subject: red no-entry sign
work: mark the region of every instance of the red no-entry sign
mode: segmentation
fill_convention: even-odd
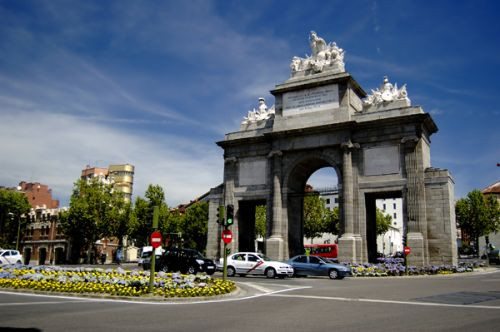
[[[224,229],[222,233],[222,239],[225,244],[228,244],[232,242],[232,234],[231,230],[228,229]]]
[[[150,243],[153,248],[157,248],[161,246],[162,241],[162,237],[160,232],[155,231],[155,232],[152,233],[150,237]]]
[[[406,256],[410,254],[411,252],[411,248],[407,246],[404,248],[404,252]]]

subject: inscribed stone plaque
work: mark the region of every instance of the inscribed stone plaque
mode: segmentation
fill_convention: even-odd
[[[377,147],[367,148],[363,150],[364,160],[364,175],[368,176],[373,175],[395,174],[399,173],[400,169],[400,161],[399,150],[398,146],[383,146]]]
[[[301,90],[299,91],[287,92],[283,94],[283,116],[287,116],[312,112],[339,107],[339,98],[338,85],[335,84],[330,85]]]
[[[239,186],[253,185],[266,184],[266,166],[267,160],[240,160],[239,165]]]

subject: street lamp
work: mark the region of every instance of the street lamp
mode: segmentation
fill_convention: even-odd
[[[19,249],[19,245],[20,231],[20,217],[18,220],[18,228],[16,242],[16,251],[20,250]],[[10,216],[11,220],[12,224],[14,220],[14,214],[11,212],[9,212],[8,215]]]

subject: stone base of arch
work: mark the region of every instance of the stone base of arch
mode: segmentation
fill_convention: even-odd
[[[279,237],[271,237],[266,240],[266,255],[275,258],[280,261],[284,260],[288,258],[288,253],[285,253],[285,242],[283,238]]]
[[[407,257],[408,265],[417,266],[423,266],[427,264],[425,252],[424,239],[422,233],[416,232],[409,232],[407,236],[407,246],[411,248],[411,253]]]

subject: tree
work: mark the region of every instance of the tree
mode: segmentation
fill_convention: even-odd
[[[304,229],[304,235],[312,240],[313,238],[318,237],[325,231],[324,223],[325,205],[324,201],[320,198],[319,194],[313,194],[304,196],[304,207],[303,211]]]
[[[12,190],[4,189],[0,189],[0,247],[7,248],[12,248],[17,239],[18,229],[20,230],[20,236],[25,233],[27,222],[26,218],[21,217],[25,214],[29,212],[31,207],[26,197],[23,193]]]
[[[339,235],[340,227],[340,214],[339,207],[335,207],[333,210],[329,210],[329,209],[325,207],[324,222],[324,232],[329,233],[336,235]]]
[[[385,234],[389,229],[392,223],[392,217],[389,215],[384,214],[382,211],[377,208],[376,209],[376,232],[377,236]]]
[[[257,237],[261,237],[265,238],[266,234],[266,205],[258,205],[257,207],[256,205],[255,218],[255,236]]]
[[[498,202],[492,195],[484,196],[480,190],[476,189],[468,193],[466,197],[458,200],[455,206],[455,211],[457,223],[464,233],[474,241],[476,252],[479,252],[478,242],[478,238],[500,230],[499,220],[500,210]]]
[[[138,247],[142,247],[149,244],[149,237],[151,230],[151,222],[149,213],[149,209],[148,202],[144,198],[140,197],[136,197],[135,203],[133,208],[131,217],[130,222],[130,236]]]
[[[113,225],[123,212],[123,205],[124,201],[122,193],[113,189],[112,184],[106,184],[94,177],[92,180],[88,181],[81,179],[75,182],[72,194],[70,200],[70,206],[68,211],[61,213],[60,219],[63,232],[69,239],[71,243],[71,262],[77,262],[82,250],[86,250],[89,257],[92,250],[95,251],[95,242],[101,238],[113,235]]]
[[[189,248],[194,248],[200,252],[204,252],[206,247],[207,241],[208,210],[209,206],[207,202],[197,202],[192,205],[186,209],[186,212],[184,217],[183,232],[183,237],[185,246]]]
[[[130,224],[130,232],[131,238],[135,241],[136,245],[140,247],[149,245],[149,238],[152,231],[152,225],[154,206],[159,206],[159,212],[158,229],[164,237],[171,229],[169,226],[169,211],[167,203],[165,201],[165,195],[162,187],[158,185],[154,185],[150,184],[145,194],[146,199],[139,197],[136,198]]]

